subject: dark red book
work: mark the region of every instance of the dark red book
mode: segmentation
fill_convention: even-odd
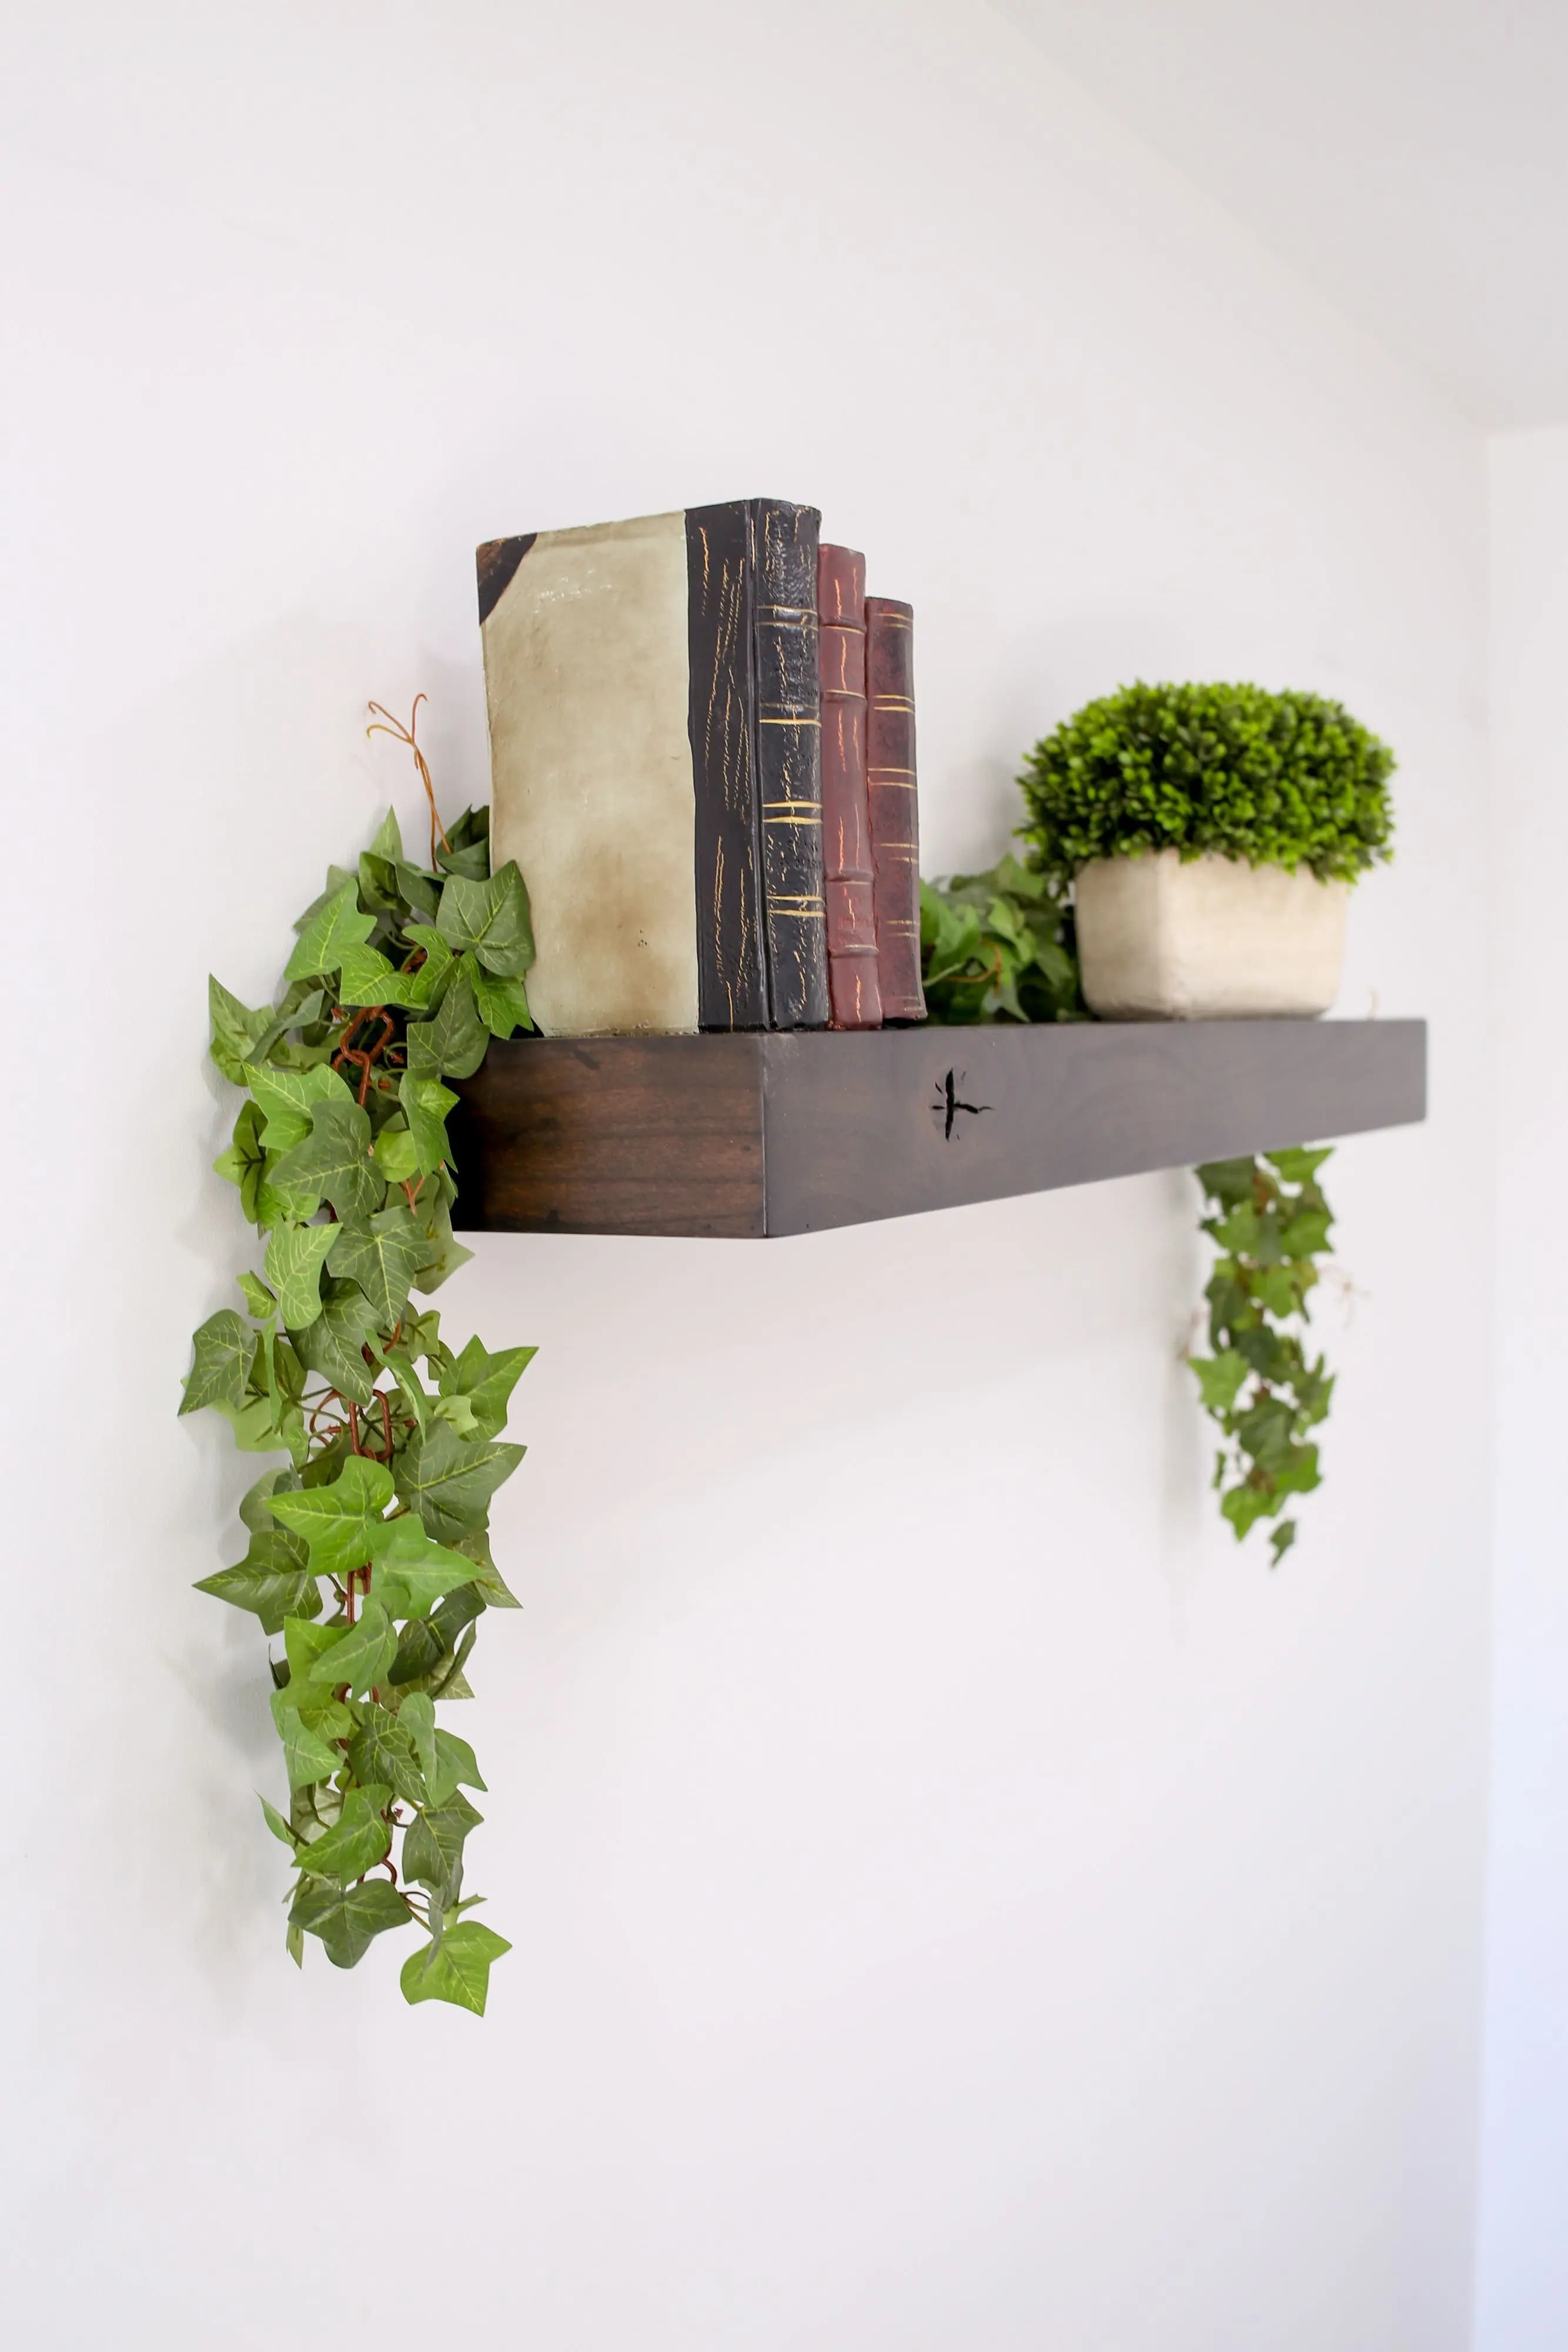
[[[864,624],[864,557],[856,551],[825,543],[820,548],[818,579],[822,809],[827,937],[831,1025],[839,1029],[877,1028],[882,1024],[866,774],[866,640]]]
[[[867,679],[867,785],[873,874],[873,915],[883,1021],[917,1022],[926,1018],[921,974],[918,828],[911,605],[889,598],[869,597],[865,603]]]

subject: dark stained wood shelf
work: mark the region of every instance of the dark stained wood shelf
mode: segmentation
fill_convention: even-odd
[[[1318,1022],[1306,1020],[907,1029],[858,1034],[819,1033],[526,1040],[494,1045],[452,1122],[461,1190],[455,1221],[465,1229],[762,1238],[796,1234],[1077,1184],[1422,1120],[1426,1108],[1426,1024],[1418,1021]]]

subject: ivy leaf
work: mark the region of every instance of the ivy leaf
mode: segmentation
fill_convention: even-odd
[[[486,1349],[476,1336],[470,1339],[456,1360],[439,1374],[438,1386],[443,1397],[466,1397],[474,1409],[480,1438],[494,1438],[507,1423],[508,1400],[520,1376],[538,1352],[535,1347],[518,1347],[493,1352]]]
[[[1243,1355],[1231,1348],[1214,1359],[1189,1359],[1190,1368],[1197,1379],[1204,1406],[1211,1413],[1220,1417],[1228,1412],[1249,1373],[1250,1367]]]
[[[390,805],[370,845],[370,854],[395,865],[403,859],[404,852],[399,822],[393,806]]]
[[[533,963],[535,953],[527,891],[516,862],[510,861],[485,880],[469,880],[454,872],[444,886],[436,920],[439,930],[454,950],[471,950],[486,971],[504,979],[518,979]]]
[[[417,1076],[406,1070],[400,1081],[399,1096],[415,1147],[417,1168],[423,1173],[434,1172],[451,1155],[444,1125],[445,1116],[460,1098],[434,1076]]]
[[[1257,1302],[1267,1313],[1276,1317],[1287,1317],[1295,1312],[1299,1304],[1295,1284],[1289,1267],[1281,1264],[1258,1265],[1253,1272],[1253,1295]]]
[[[242,1522],[253,1534],[275,1533],[279,1530],[269,1507],[274,1496],[299,1490],[299,1475],[292,1469],[277,1468],[266,1473],[251,1486],[238,1506],[238,1515]],[[300,1565],[304,1566],[307,1556],[302,1549],[299,1556]],[[290,1536],[289,1542],[298,1540]]]
[[[1286,1258],[1301,1258],[1311,1256],[1327,1248],[1333,1219],[1331,1213],[1325,1208],[1322,1210],[1300,1209],[1284,1224],[1280,1236],[1281,1248]]]
[[[400,1972],[400,1985],[405,2000],[412,2004],[437,1999],[481,2016],[485,2013],[490,1966],[512,1948],[507,1941],[478,1923],[463,1919],[446,1930],[441,1938],[412,1955]]]
[[[372,1147],[372,1155],[382,1177],[390,1183],[400,1184],[410,1181],[420,1173],[419,1151],[414,1137],[406,1124],[400,1122],[382,1129]]]
[[[445,1540],[466,1526],[485,1524],[490,1496],[524,1458],[524,1446],[493,1441],[469,1442],[459,1439],[448,1425],[438,1423],[410,1444],[400,1465],[399,1486],[404,1500],[417,1509],[428,1530],[439,1540]]]
[[[258,1797],[267,1825],[275,1836],[288,1848],[292,1855],[300,1842],[289,1823],[265,1797]]]
[[[419,1807],[432,1801],[420,1768],[413,1737],[392,1710],[368,1702],[362,1712],[361,1727],[349,1748],[349,1760],[355,1776],[363,1784],[386,1783],[401,1800]]]
[[[317,1104],[327,1101],[353,1102],[353,1094],[340,1075],[323,1063],[298,1072],[254,1063],[246,1066],[246,1078],[267,1122],[261,1139],[266,1150],[276,1156],[285,1154],[310,1135],[312,1112]]]
[[[396,1719],[413,1739],[419,1759],[421,1769],[427,1782],[437,1771],[438,1762],[435,1746],[435,1721],[434,1702],[426,1693],[410,1693],[401,1700]]]
[[[1252,1486],[1243,1484],[1233,1488],[1222,1496],[1220,1507],[1222,1515],[1232,1526],[1239,1540],[1244,1537],[1258,1519],[1268,1516],[1277,1508],[1276,1498],[1270,1494]]]
[[[464,1841],[484,1818],[462,1795],[454,1793],[444,1805],[433,1805],[419,1811],[409,1826],[402,1851],[402,1873],[406,1879],[424,1885],[444,1900],[454,1898],[460,1889]],[[438,1751],[441,1735],[436,1733]]]
[[[342,950],[336,992],[339,1003],[347,1007],[376,1006],[397,1001],[398,976],[386,956],[370,945],[350,944]]]
[[[444,1073],[459,1076],[471,1076],[482,1061],[488,1044],[488,1033],[477,1014],[471,978],[473,965],[464,957],[457,961],[454,976],[432,1017],[410,1023],[406,1033],[407,1067],[417,1076],[438,1077]]]
[[[310,1620],[319,1615],[323,1603],[315,1580],[305,1564],[304,1549],[279,1528],[254,1536],[244,1560],[195,1583],[194,1589],[256,1615],[266,1634],[277,1634],[287,1619]]]
[[[308,1329],[321,1311],[320,1273],[340,1228],[330,1225],[312,1226],[287,1224],[276,1227],[269,1237],[265,1262],[266,1276],[277,1298],[281,1319],[292,1333]]]
[[[421,1263],[413,1277],[413,1286],[425,1294],[434,1291],[474,1256],[474,1252],[456,1240],[444,1202],[437,1199],[427,1214],[422,1202],[413,1213],[423,1241]]]
[[[239,1189],[243,1212],[250,1223],[258,1223],[257,1198],[267,1157],[261,1141],[262,1116],[256,1103],[246,1098],[236,1118],[230,1145],[213,1163],[214,1171]]]
[[[1271,1554],[1270,1566],[1277,1567],[1285,1551],[1291,1548],[1297,1536],[1297,1523],[1292,1519],[1286,1519],[1280,1522],[1271,1532]]]
[[[430,912],[433,919],[429,924],[410,922],[406,927],[406,934],[423,951],[424,961],[416,971],[406,976],[417,992],[417,1003],[427,1007],[434,1006],[444,990],[455,961],[452,950],[434,925],[435,892],[431,892]]]
[[[476,966],[469,976],[479,1016],[492,1035],[506,1040],[518,1027],[530,1030],[534,1027],[521,979],[497,979]]]
[[[410,1925],[414,1916],[398,1890],[384,1879],[374,1879],[343,1890],[303,1881],[290,1913],[291,1927],[319,1937],[331,1963],[343,1969],[354,1967],[377,1935]]]
[[[316,907],[307,919],[284,971],[287,981],[332,973],[340,970],[346,949],[367,942],[375,928],[375,917],[360,911],[356,879],[350,878]]]
[[[371,1304],[356,1283],[329,1277],[321,1311],[317,1320],[295,1336],[302,1361],[345,1398],[367,1406],[373,1396],[373,1376],[361,1353],[365,1340],[374,1326],[374,1313]]]
[[[435,1759],[434,1772],[427,1775],[430,1804],[439,1809],[455,1793],[460,1783],[485,1791],[486,1784],[480,1776],[472,1747],[458,1736],[439,1728],[434,1734]]]
[[[193,1359],[191,1371],[185,1377],[183,1401],[179,1410],[183,1415],[208,1405],[241,1410],[246,1402],[246,1385],[256,1349],[256,1339],[234,1309],[222,1309],[207,1319],[193,1334]]]
[[[356,1282],[371,1303],[378,1328],[390,1330],[399,1320],[407,1306],[409,1290],[421,1265],[424,1246],[417,1223],[405,1206],[384,1208],[364,1226],[345,1224],[331,1229],[329,1265],[333,1275]]]
[[[1297,1184],[1310,1182],[1315,1176],[1317,1170],[1333,1155],[1333,1146],[1313,1149],[1296,1148],[1266,1153],[1263,1157],[1287,1183]]]
[[[351,1696],[360,1697],[386,1678],[397,1647],[397,1632],[384,1608],[372,1599],[365,1603],[355,1624],[342,1632],[342,1637],[318,1667],[317,1674],[329,1675],[332,1686],[347,1685]]]
[[[381,1529],[373,1532],[375,1553],[371,1592],[394,1617],[423,1616],[441,1598],[477,1578],[479,1571],[474,1561],[432,1540],[418,1517],[410,1516],[382,1523]]]
[[[269,1507],[275,1517],[306,1539],[314,1573],[346,1579],[350,1570],[365,1565],[371,1558],[375,1530],[382,1524],[382,1514],[393,1496],[393,1479],[385,1465],[351,1454],[333,1483],[273,1497]]]
[[[287,1690],[277,1690],[271,1695],[271,1709],[283,1748],[290,1790],[317,1785],[333,1777],[344,1760],[340,1749],[329,1746],[306,1725],[298,1708],[279,1704],[287,1700]]]
[[[382,1816],[392,1792],[389,1786],[381,1785],[350,1790],[345,1797],[340,1820],[320,1838],[297,1846],[295,1859],[302,1870],[314,1876],[345,1883],[361,1877],[384,1859],[392,1844],[392,1830]]]
[[[384,1199],[385,1183],[371,1159],[371,1126],[366,1111],[356,1102],[333,1099],[317,1102],[311,1109],[311,1133],[278,1161],[274,1181],[282,1188],[328,1198],[340,1219],[346,1223],[369,1217]]]
[[[276,1310],[277,1301],[270,1290],[252,1273],[242,1273],[237,1279],[251,1316],[259,1322],[269,1322]]]
[[[212,1035],[209,1051],[215,1065],[232,1084],[245,1085],[245,1066],[273,1021],[271,1007],[254,1010],[245,1005],[213,977],[209,975],[208,989]]]

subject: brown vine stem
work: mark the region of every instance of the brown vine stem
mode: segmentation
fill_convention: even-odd
[[[437,840],[450,852],[451,844],[439,817],[431,773],[423,753],[416,740],[418,707],[428,698],[423,692],[415,697],[409,721],[406,727],[381,705],[372,701],[367,707],[378,716],[366,730],[367,736],[377,731],[385,732],[410,748],[429,803],[431,822],[430,867],[435,869]]]

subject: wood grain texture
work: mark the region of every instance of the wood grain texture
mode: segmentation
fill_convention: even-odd
[[[1414,1021],[1342,1023],[1243,1021],[682,1037],[530,1040],[494,1045],[453,1121],[461,1192],[454,1220],[465,1229],[764,1237],[811,1231],[1066,1186],[1421,1120],[1426,1111],[1426,1024]]]
[[[758,779],[770,1013],[774,1029],[825,1026],[830,1015],[822,841],[817,600],[820,515],[816,509],[761,498],[751,502]]]
[[[868,802],[873,870],[873,909],[882,1011],[884,1020],[917,1022],[926,1018],[921,971],[919,845],[912,606],[897,600],[872,596],[866,600],[867,753]]]

